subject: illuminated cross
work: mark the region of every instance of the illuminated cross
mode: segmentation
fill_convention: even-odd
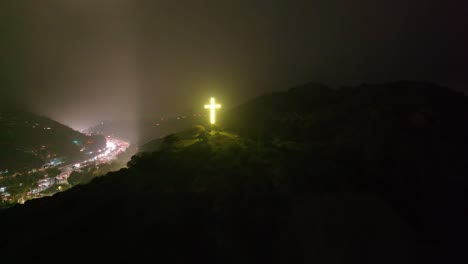
[[[213,98],[211,98],[210,105],[205,105],[204,107],[208,109],[209,107],[210,111],[210,120],[211,124],[215,124],[215,109],[220,108],[221,108],[221,105],[219,104],[215,104],[215,99]]]

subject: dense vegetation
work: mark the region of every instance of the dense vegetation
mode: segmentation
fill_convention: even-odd
[[[126,168],[49,198],[34,200],[2,212],[0,216],[0,225],[7,227],[0,243],[0,250],[4,258],[16,259],[18,253],[28,248],[28,257],[34,260],[50,259],[40,253],[52,247],[58,259],[68,258],[76,261],[137,262],[149,259],[153,261],[221,263],[436,263],[454,261],[450,257],[463,259],[465,242],[467,174],[466,160],[468,148],[467,131],[468,103],[466,97],[444,88],[427,84],[396,83],[334,90],[315,85],[295,88],[287,92],[264,96],[237,108],[226,114],[230,122],[217,129],[198,127],[173,135],[152,144],[158,150],[133,156]]]

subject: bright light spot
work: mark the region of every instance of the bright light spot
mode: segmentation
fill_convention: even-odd
[[[207,105],[203,106],[207,109],[210,109],[210,122],[211,124],[215,124],[215,109],[221,108],[221,105],[219,104],[215,104],[215,99],[212,97],[210,100],[210,105]]]
[[[107,141],[106,144],[107,149],[112,150],[114,150],[116,148],[116,144],[115,143],[111,141]]]

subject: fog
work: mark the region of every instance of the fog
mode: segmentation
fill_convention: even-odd
[[[70,1],[56,0],[22,0],[2,4],[1,13],[3,48],[1,98],[2,105],[11,105],[49,116],[76,129],[83,129],[100,121],[117,119],[134,120],[201,111],[210,96],[216,96],[227,108],[257,95],[310,81],[323,82],[333,86],[395,80],[416,80],[431,81],[461,89],[468,87],[467,12],[466,4],[449,1],[337,1],[262,1],[252,0],[220,1],[153,1],[131,0]]]

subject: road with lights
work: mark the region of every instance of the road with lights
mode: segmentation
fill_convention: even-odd
[[[109,136],[106,139],[106,147],[93,152],[86,153],[88,158],[78,163],[71,164],[60,167],[53,166],[61,171],[60,175],[56,175],[47,177],[47,174],[42,178],[38,180],[36,185],[24,193],[16,195],[15,198],[11,197],[6,187],[0,187],[0,192],[2,199],[12,201],[19,203],[24,203],[26,200],[38,198],[52,195],[63,190],[63,186],[70,186],[68,182],[68,178],[74,170],[79,172],[86,171],[88,172],[97,170],[101,164],[109,164],[113,161],[118,159],[120,155],[127,151],[130,146],[130,143],[122,139]],[[41,172],[45,171],[48,168],[53,168],[50,166],[36,169],[34,172]],[[21,187],[23,183],[21,181],[18,186]],[[58,188],[51,188],[55,186]],[[34,173],[32,171],[28,173]]]
[[[81,162],[65,166],[59,169],[64,173],[70,173],[74,170],[78,170],[83,167],[86,167],[92,165],[97,165],[110,162],[117,159],[119,154],[123,153],[129,148],[130,144],[129,142],[114,137],[106,136],[106,148],[99,151],[95,153],[90,153],[90,155],[95,154],[95,155],[88,159]]]

